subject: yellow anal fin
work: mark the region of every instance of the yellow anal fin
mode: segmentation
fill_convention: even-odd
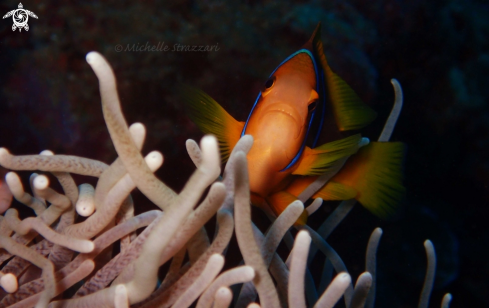
[[[297,200],[297,197],[285,191],[281,191],[271,195],[266,198],[268,204],[277,216],[281,214],[287,207],[288,205]],[[308,215],[305,209],[298,219],[295,224],[298,225],[306,225]]]
[[[323,45],[318,34],[314,40],[314,48],[315,54],[318,59],[325,74],[325,81],[326,85],[338,128],[341,131],[360,129],[372,122],[376,117],[376,112],[363,102],[349,85],[344,80],[331,70],[324,53]]]
[[[355,198],[357,196],[357,192],[355,189],[333,181],[330,181],[325,185],[311,197],[314,199],[321,198],[326,201],[341,200],[347,200]],[[318,177],[314,176],[310,177],[299,177],[292,182],[285,190],[295,196],[299,196],[310,184],[314,182],[317,178]]]
[[[307,187],[317,179],[317,176],[298,176],[289,184],[285,190],[286,191],[291,194],[295,196],[299,196]]]
[[[328,143],[313,149],[306,147],[302,155],[296,168],[292,173],[296,175],[306,175],[311,176],[324,174],[325,173],[343,158],[351,155],[357,152],[359,148],[368,143],[368,138],[362,138],[360,134],[357,134],[349,137]]]
[[[229,157],[232,150],[238,141],[245,123],[236,120],[223,108],[213,99],[203,91],[186,86],[181,88],[181,94],[183,97],[188,116],[199,128],[203,133],[215,135],[218,140],[221,153],[222,162],[225,163]]]
[[[326,201],[339,200],[347,200],[355,198],[357,195],[357,191],[353,188],[333,181],[329,181],[326,185],[321,188],[317,193],[313,195],[313,198],[321,198]]]
[[[368,145],[360,149],[356,154],[349,158],[345,165],[331,180],[332,181],[354,189],[359,194],[354,198],[370,211],[381,218],[386,218],[395,213],[401,200],[405,193],[405,188],[402,183],[402,166],[404,151],[404,144],[399,142],[373,142]]]

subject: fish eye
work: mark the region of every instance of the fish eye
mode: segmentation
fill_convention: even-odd
[[[268,90],[274,85],[276,78],[277,77],[273,76],[271,77],[266,81],[263,89],[262,92],[264,92]]]
[[[315,109],[317,105],[317,101],[314,101],[308,105],[308,111],[309,113],[315,110]]]

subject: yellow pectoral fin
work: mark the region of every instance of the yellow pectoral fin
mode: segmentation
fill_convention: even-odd
[[[275,193],[266,198],[267,203],[272,209],[274,213],[278,216],[286,209],[288,205],[297,200],[297,197],[285,191],[282,191]],[[298,225],[306,225],[308,215],[305,209],[298,219],[295,224]]]
[[[368,138],[363,138],[358,134],[349,137],[328,143],[313,149],[306,147],[296,169],[291,173],[297,175],[306,175],[311,176],[324,174],[334,167],[337,163],[342,163],[342,159],[356,153],[358,149],[368,143]]]
[[[370,211],[381,218],[386,218],[395,213],[405,192],[405,188],[402,183],[402,165],[404,150],[404,144],[399,142],[373,142],[359,150],[356,154],[349,158],[345,165],[331,180],[332,181],[353,189],[359,194],[354,198]]]
[[[245,123],[236,120],[228,113],[213,99],[203,91],[193,88],[185,86],[180,89],[181,95],[183,96],[188,116],[199,128],[203,133],[215,135],[218,139],[221,153],[222,163],[226,162],[232,150],[238,141]]]
[[[331,70],[325,57],[322,41],[318,39],[314,41],[314,49],[325,74],[325,81],[333,109],[338,128],[341,131],[353,130],[362,128],[372,122],[376,117],[376,112],[372,110],[369,106],[362,102],[358,96],[348,84],[344,80]]]

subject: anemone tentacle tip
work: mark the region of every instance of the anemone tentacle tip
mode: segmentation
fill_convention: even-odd
[[[49,179],[44,175],[40,175],[36,177],[33,182],[34,187],[39,190],[43,190],[47,188],[49,184]]]
[[[97,57],[101,55],[99,53],[95,51],[90,51],[92,52],[87,53],[86,58],[87,63],[92,64],[93,62],[96,58]]]

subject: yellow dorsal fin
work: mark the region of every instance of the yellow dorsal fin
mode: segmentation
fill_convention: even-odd
[[[354,198],[370,211],[381,218],[385,218],[394,214],[405,192],[405,189],[402,183],[402,165],[404,149],[404,144],[399,142],[373,142],[359,150],[356,154],[349,158],[345,166],[330,180],[352,188],[357,191],[357,196]]]
[[[267,204],[270,206],[274,213],[278,216],[286,209],[288,205],[297,200],[297,197],[293,195],[286,191],[281,191],[268,196],[266,199]],[[306,225],[308,215],[305,209],[298,219],[295,224],[298,225]]]
[[[326,59],[323,48],[323,44],[319,38],[320,34],[318,33],[314,42],[314,50],[324,72],[325,76],[325,82],[332,106],[338,128],[341,131],[360,129],[372,122],[376,117],[376,112],[363,102],[348,84],[344,80],[331,70]]]
[[[324,144],[324,145],[317,147],[313,149],[306,147],[299,161],[296,169],[291,173],[298,175],[309,175],[307,176],[320,175],[325,173],[343,158],[351,155],[357,152],[360,147],[368,143],[368,138],[362,138],[360,134],[357,134],[352,136],[342,139]]]
[[[203,91],[191,87],[185,86],[180,89],[182,97],[183,96],[188,115],[192,121],[196,124],[203,133],[208,134],[212,134],[216,136],[218,140],[221,153],[222,162],[225,163],[229,157],[232,150],[238,141],[241,133],[244,126],[244,122],[239,122],[236,120],[223,108],[213,99]]]

